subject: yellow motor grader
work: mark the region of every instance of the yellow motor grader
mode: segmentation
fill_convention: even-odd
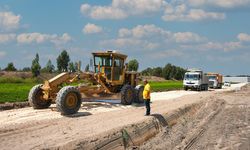
[[[77,113],[81,106],[82,100],[82,95],[89,96],[96,94],[106,93],[111,95],[120,93],[121,99],[121,104],[128,105],[132,104],[132,102],[141,103],[143,102],[142,91],[143,93],[143,85],[138,85],[139,73],[132,71],[127,71],[127,67],[125,63],[127,56],[123,54],[111,51],[99,52],[92,53],[93,57],[93,72],[82,72],[74,73],[64,72],[58,75],[51,79],[44,82],[44,84],[40,84],[35,86],[30,90],[28,99],[31,106],[35,109],[39,109],[48,108],[54,101],[56,104],[56,108],[60,111],[62,115],[68,115],[72,114]],[[83,80],[87,80],[89,84],[80,84],[76,86],[68,86],[79,81]]]

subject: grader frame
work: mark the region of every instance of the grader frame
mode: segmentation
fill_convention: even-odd
[[[125,105],[129,105],[133,102],[139,103],[143,102],[142,96],[143,86],[138,84],[138,80],[139,72],[129,71],[128,72],[125,63],[127,56],[123,54],[118,53],[111,51],[104,52],[98,52],[92,53],[94,62],[93,66],[94,72],[82,72],[74,73],[64,72],[58,75],[51,79],[44,82],[44,84],[34,86],[30,91],[29,96],[29,101],[31,105],[34,109],[48,108],[52,102],[55,102],[59,111],[64,115],[74,114],[78,111],[81,105],[82,98],[82,94],[89,96],[89,95],[105,93],[110,94],[115,94],[120,93],[121,97],[121,103]],[[87,80],[90,85],[82,84],[75,86],[63,86],[82,80]]]

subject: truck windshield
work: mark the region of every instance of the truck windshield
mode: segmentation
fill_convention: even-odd
[[[209,76],[209,78],[208,76],[209,80],[215,80],[216,78],[216,76]]]
[[[186,74],[184,78],[186,80],[199,80],[199,75],[197,74]]]

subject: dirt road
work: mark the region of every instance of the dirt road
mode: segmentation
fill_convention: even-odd
[[[79,113],[70,117],[62,117],[59,112],[53,111],[56,106],[52,106],[50,109],[40,110],[33,110],[32,108],[28,108],[9,110],[0,112],[0,145],[1,149],[34,149],[64,147],[62,146],[75,141],[80,141],[86,139],[120,128],[130,124],[135,124],[153,117],[154,116],[147,117],[143,115],[145,110],[143,105],[122,106],[116,103],[95,102],[97,103],[84,103]],[[228,94],[226,91],[233,90],[231,89],[225,89],[221,90],[204,92],[182,91],[177,91],[157,93],[152,93],[152,114],[164,114],[170,112],[186,105],[200,102],[205,100],[208,101],[223,94],[223,100],[227,98]],[[149,148],[152,141],[144,145],[144,148]],[[239,90],[241,85],[237,85],[234,89]],[[240,95],[230,95],[236,98]],[[245,94],[249,97],[249,91]],[[243,115],[249,115],[248,111]],[[246,106],[249,107],[248,103]],[[249,126],[248,131],[249,133]]]

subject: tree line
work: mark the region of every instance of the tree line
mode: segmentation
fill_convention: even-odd
[[[167,80],[173,80],[171,79],[179,80],[183,80],[184,75],[186,71],[187,70],[180,67],[173,65],[169,63],[167,64],[163,67],[159,67],[151,68],[150,67],[146,69],[141,72],[143,74],[141,75],[148,76],[153,76],[162,77],[166,79]]]
[[[31,67],[25,67],[21,70],[18,71],[31,71],[34,77],[35,77],[39,76],[41,72],[49,73],[58,72],[58,73],[63,72],[67,72],[67,71],[71,72],[75,72],[80,69],[79,67],[81,62],[76,62],[70,61],[70,57],[67,51],[63,50],[59,55],[56,60],[57,66],[57,70],[56,70],[54,65],[53,65],[51,60],[49,59],[45,66],[45,67],[42,68],[39,62],[39,54],[37,53],[32,61]],[[153,76],[162,77],[166,79],[167,80],[175,79],[176,80],[182,80],[186,70],[180,67],[168,63],[163,67],[150,68],[150,67],[142,71],[142,75],[147,76]],[[135,59],[133,59],[128,62],[127,67],[128,67],[128,71],[138,71],[139,67],[139,62]],[[9,71],[17,71],[12,61],[11,63],[8,63],[6,68],[2,70]],[[89,64],[87,64],[85,68],[85,71],[89,71]]]
[[[59,55],[56,60],[57,64],[57,70],[56,70],[54,65],[53,65],[51,60],[49,59],[45,66],[45,67],[42,68],[39,62],[39,55],[40,54],[36,53],[35,57],[32,61],[31,67],[25,67],[18,71],[31,71],[34,77],[37,77],[42,72],[46,73],[61,72],[67,72],[67,71],[71,72],[75,72],[79,69],[78,68],[80,62],[76,62],[70,61],[70,57],[67,51],[65,50],[63,50]],[[7,64],[6,68],[2,69],[5,71],[17,71],[16,67],[15,67],[13,62],[11,62]],[[89,67],[89,65],[87,65],[85,69],[85,71],[88,71]]]

